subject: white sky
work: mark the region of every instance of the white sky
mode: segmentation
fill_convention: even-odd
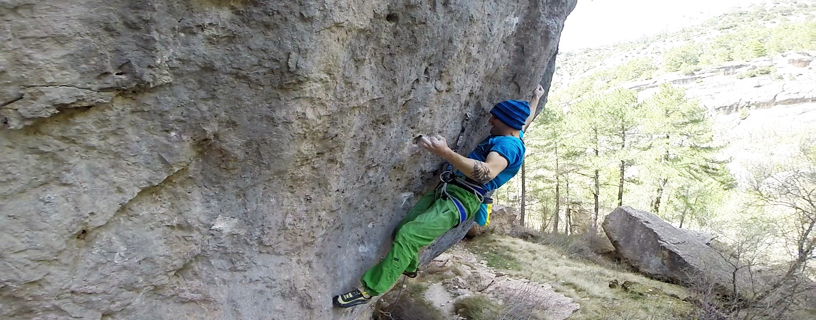
[[[653,35],[668,30],[676,30],[682,27],[692,25],[707,19],[730,11],[739,7],[749,7],[753,4],[766,2],[770,0],[578,0],[576,8],[567,18],[560,42],[560,51],[564,52],[581,48],[602,46],[628,40],[635,40],[645,35]]]

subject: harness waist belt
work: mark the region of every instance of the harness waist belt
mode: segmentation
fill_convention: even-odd
[[[469,190],[479,194],[482,198],[483,198],[488,191],[487,189],[467,180],[462,180],[457,178],[450,182],[452,184],[462,188],[466,190]]]
[[[456,176],[450,171],[445,171],[440,176],[441,183],[440,183],[439,187],[443,195],[452,201],[459,212],[460,220],[457,226],[467,220],[467,212],[464,206],[460,200],[448,193],[447,189],[447,185],[450,184],[471,192],[482,203],[492,202],[492,199],[486,197],[486,195],[489,191],[483,185],[465,177]],[[490,200],[486,202],[485,200]]]

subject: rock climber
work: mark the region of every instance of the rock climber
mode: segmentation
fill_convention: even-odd
[[[517,174],[522,165],[525,149],[522,139],[523,132],[533,120],[538,102],[545,90],[539,85],[533,91],[531,101],[509,100],[500,102],[492,108],[489,123],[491,125],[490,136],[479,143],[476,148],[465,157],[460,155],[448,147],[446,139],[438,135],[421,136],[417,143],[420,147],[445,159],[456,172],[443,172],[442,183],[435,189],[425,194],[397,227],[391,250],[384,259],[364,273],[361,279],[362,286],[340,295],[333,297],[333,305],[345,308],[365,303],[374,296],[385,294],[402,274],[411,277],[416,277],[418,265],[418,253],[421,248],[430,244],[438,237],[479,212],[486,192],[497,189]],[[476,221],[483,225],[483,219],[477,217]]]

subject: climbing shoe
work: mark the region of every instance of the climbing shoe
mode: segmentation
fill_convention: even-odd
[[[342,308],[346,308],[366,303],[371,297],[365,291],[361,291],[356,288],[348,292],[334,297],[333,298],[333,304],[338,307]]]
[[[409,278],[416,278],[418,274],[418,271],[408,272],[410,271],[404,271],[403,274]]]

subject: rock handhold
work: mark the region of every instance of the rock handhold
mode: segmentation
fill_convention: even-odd
[[[713,248],[708,246],[698,234],[676,228],[653,214],[628,207],[619,207],[606,217],[602,227],[621,257],[631,265],[646,275],[662,280],[694,287],[700,286],[713,287],[719,294],[732,295],[735,287],[731,276],[737,271],[736,293],[741,296],[750,287],[742,274],[745,269],[736,267]]]
[[[112,101],[115,94],[114,92],[103,92],[80,88],[61,86],[55,86],[51,87],[34,87],[21,90],[22,95],[10,103],[0,108],[0,113],[8,119],[8,127],[11,129],[19,129],[32,123],[33,119],[42,118],[46,118],[58,113],[62,110],[85,107],[89,107],[108,104]]]

